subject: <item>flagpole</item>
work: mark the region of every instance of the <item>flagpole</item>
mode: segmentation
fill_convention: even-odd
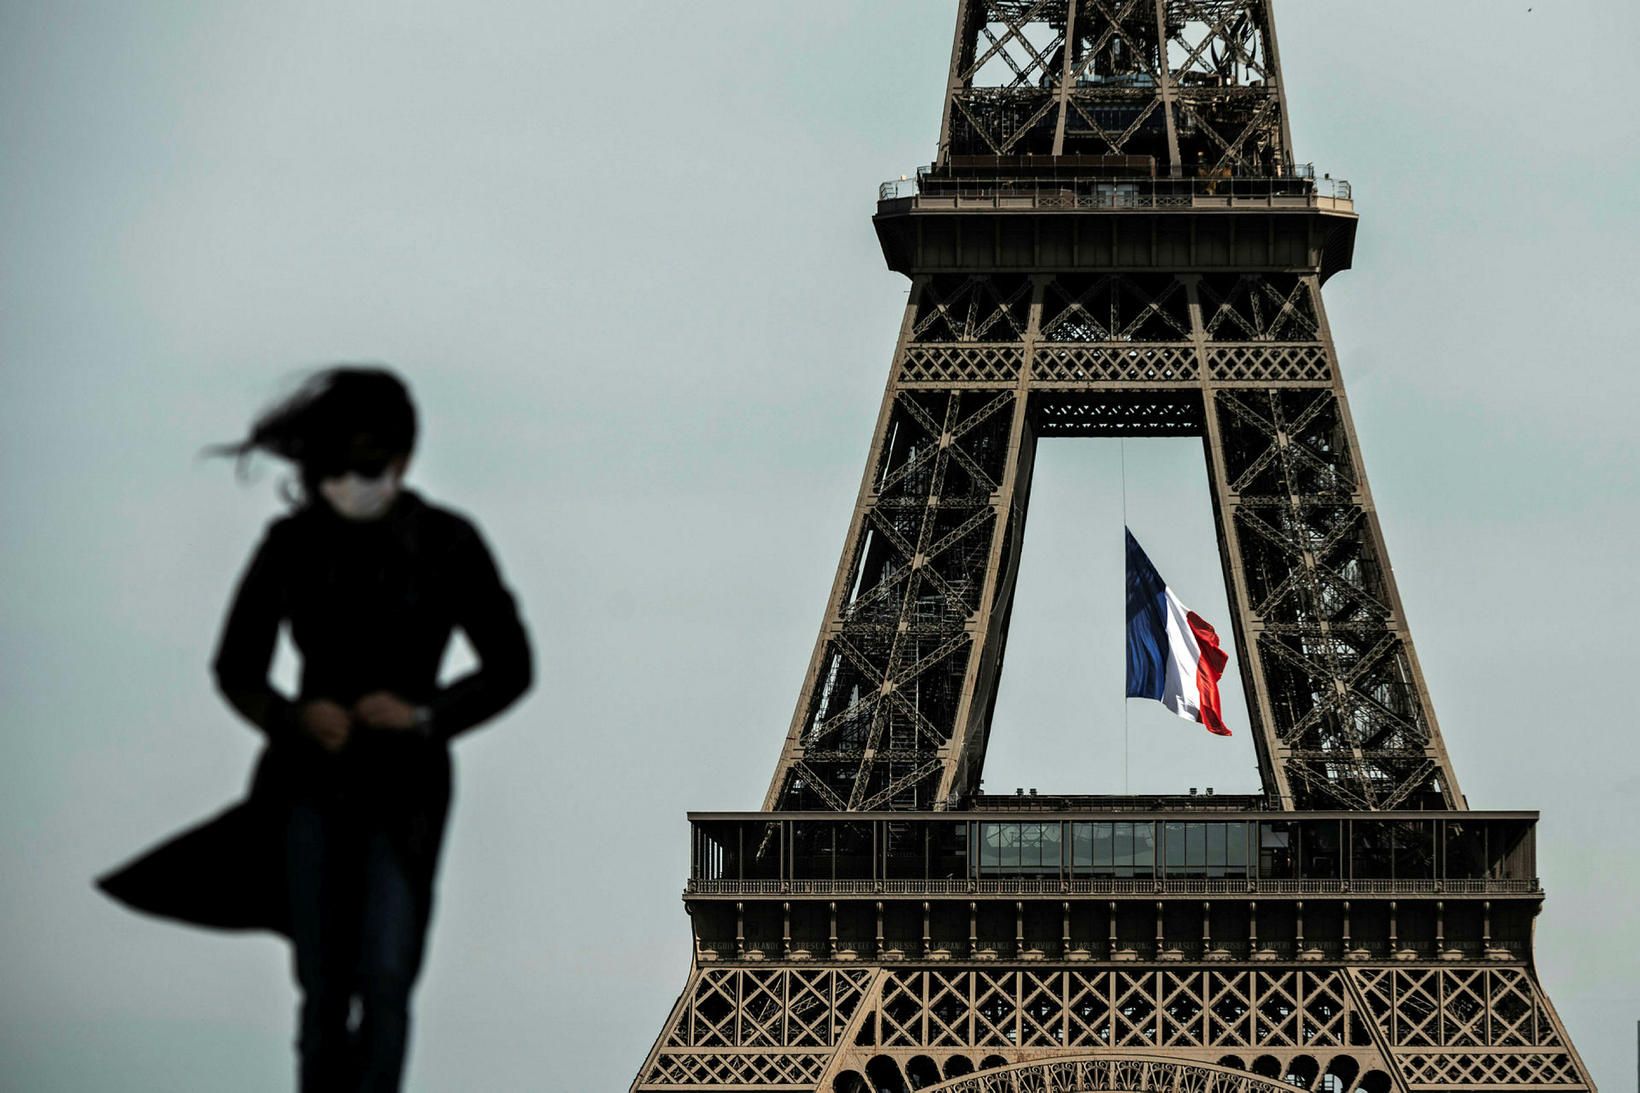
[[[1130,794],[1129,769],[1129,707],[1125,684],[1123,690],[1124,764],[1123,768],[1124,778],[1124,795]],[[1125,536],[1128,530],[1125,457],[1125,437],[1119,436],[1121,505],[1122,522]],[[1123,592],[1124,598],[1127,591],[1123,582]],[[1125,598],[1122,616],[1125,617]]]

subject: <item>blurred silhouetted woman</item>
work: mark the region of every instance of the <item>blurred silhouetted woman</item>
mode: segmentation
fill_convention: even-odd
[[[270,525],[241,580],[221,634],[213,670],[226,702],[268,738],[245,801],[100,880],[105,891],[137,909],[198,924],[234,929],[271,929],[289,937],[302,999],[299,1018],[300,1088],[306,1093],[398,1090],[408,1038],[410,995],[420,967],[433,899],[433,883],[451,791],[449,741],[507,709],[531,684],[531,651],[514,602],[474,524],[401,486],[416,440],[416,413],[404,383],[384,368],[335,367],[314,375],[293,397],[262,415],[242,442],[218,450],[241,458],[266,452],[295,466],[291,512]],[[298,694],[287,697],[270,684],[269,671],[282,624],[302,658]],[[453,631],[460,628],[479,657],[477,670],[441,687],[437,673]]]

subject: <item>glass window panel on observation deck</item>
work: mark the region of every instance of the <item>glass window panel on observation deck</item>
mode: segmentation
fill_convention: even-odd
[[[1040,853],[1039,858],[1041,871],[1047,874],[1057,874],[1061,865],[1061,849],[1062,825],[1055,822],[1040,824]]]
[[[1259,852],[1258,877],[1273,879],[1289,879],[1294,877],[1296,861],[1293,844],[1293,824],[1284,821],[1259,823]]]
[[[1230,825],[1216,823],[1205,825],[1207,877],[1225,877],[1227,864],[1226,831]]]
[[[1097,823],[1093,825],[1093,864],[1096,875],[1105,876],[1114,876],[1116,867],[1114,823]]]
[[[1002,867],[1002,825],[994,823],[979,824],[980,837],[979,844],[979,865],[982,872],[996,872]]]
[[[1226,826],[1227,864],[1232,874],[1239,875],[1244,874],[1247,863],[1247,825],[1243,823],[1233,823]]]
[[[1185,824],[1181,822],[1170,822],[1163,825],[1165,852],[1165,868],[1170,875],[1183,875],[1186,867],[1186,853]]]

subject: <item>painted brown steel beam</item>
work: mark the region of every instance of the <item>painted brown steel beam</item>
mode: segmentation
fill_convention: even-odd
[[[1449,875],[1452,831],[1493,864],[1490,821],[1530,823],[1535,813],[1467,813],[1439,730],[1382,538],[1319,287],[1348,262],[1356,222],[1347,189],[1326,193],[1296,173],[1269,0],[960,0],[937,159],[917,197],[884,199],[875,220],[890,266],[914,278],[866,468],[821,630],[762,814],[699,814],[687,902],[696,946],[689,980],[632,1088],[859,1092],[878,1087],[993,1093],[1020,1087],[1170,1089],[1206,1082],[1236,1089],[1593,1088],[1531,967],[1531,924],[1542,902],[1531,836],[1504,830],[1499,873]],[[1004,652],[1038,440],[1082,435],[1200,435],[1264,793],[1212,807],[1169,798],[1070,798],[1033,805],[977,795]],[[1078,821],[1153,824],[1153,835],[1199,817],[1254,831],[1291,823],[1293,879],[1260,869],[1235,880],[1172,873],[1097,882],[1067,870],[995,880],[979,849],[1008,826],[1055,826],[1062,855]],[[1005,71],[994,88],[975,87],[988,50]],[[830,834],[830,880],[807,881],[797,862],[824,862]],[[899,856],[922,822],[921,874]],[[1371,824],[1412,828],[1411,842],[1372,832]],[[862,845],[839,865],[839,830]]]

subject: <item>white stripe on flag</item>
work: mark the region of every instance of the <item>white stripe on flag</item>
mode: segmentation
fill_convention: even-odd
[[[1165,688],[1161,701],[1178,715],[1190,720],[1200,720],[1200,699],[1198,675],[1201,650],[1188,621],[1188,610],[1169,587],[1165,591],[1167,610],[1165,623],[1169,655],[1167,664]]]

